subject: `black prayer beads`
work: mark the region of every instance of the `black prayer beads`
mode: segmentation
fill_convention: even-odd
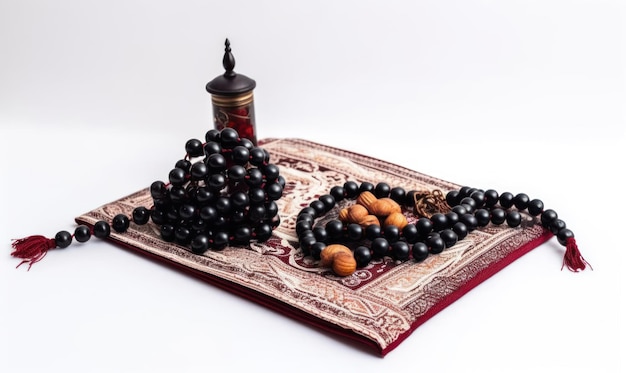
[[[512,228],[522,225],[522,212],[534,217],[539,217],[542,226],[552,232],[563,246],[573,245],[574,234],[552,209],[544,210],[544,203],[538,199],[530,199],[524,192],[516,195],[509,192],[500,194],[492,189],[484,190],[465,186],[457,190],[449,191],[444,198],[450,210],[433,213],[430,217],[421,216],[413,223],[409,223],[401,229],[392,225],[381,227],[375,223],[364,227],[351,223],[345,223],[337,219],[330,220],[325,225],[315,224],[316,220],[330,211],[339,202],[345,199],[355,199],[365,191],[373,193],[377,198],[390,198],[406,208],[413,208],[415,201],[414,196],[417,191],[406,191],[399,187],[391,188],[387,183],[381,182],[375,185],[368,182],[359,183],[349,181],[340,186],[334,186],[328,194],[321,196],[300,211],[296,219],[296,232],[302,254],[318,259],[326,246],[335,243],[351,243],[357,267],[364,267],[374,258],[390,257],[399,261],[413,260],[420,263],[431,254],[438,254],[453,246],[474,230],[491,224],[498,225],[506,224]],[[568,267],[573,270],[584,269],[584,260],[581,256],[572,266],[569,262]]]

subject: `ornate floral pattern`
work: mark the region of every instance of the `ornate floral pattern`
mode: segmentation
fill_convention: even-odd
[[[473,232],[455,246],[418,264],[411,261],[397,263],[388,258],[375,261],[345,278],[335,276],[330,270],[319,268],[311,257],[304,257],[299,249],[294,229],[296,216],[301,209],[336,185],[341,185],[347,180],[377,182],[383,180],[394,186],[402,186],[406,189],[440,189],[445,192],[460,186],[388,162],[299,139],[266,139],[260,143],[272,155],[272,163],[278,165],[287,182],[283,197],[278,201],[281,223],[269,241],[244,247],[229,247],[221,251],[210,251],[202,255],[194,255],[187,248],[160,240],[157,227],[150,223],[143,226],[133,225],[125,234],[111,233],[111,241],[161,259],[250,298],[294,316],[374,346],[383,355],[390,351],[409,335],[419,325],[473,287],[517,258],[549,238],[549,234],[532,218],[527,218],[521,227],[514,228],[490,226]],[[117,213],[129,214],[136,206],[151,206],[151,198],[147,188],[79,216],[76,221],[91,225],[100,219],[109,220]],[[335,216],[341,206],[337,206],[327,217]]]

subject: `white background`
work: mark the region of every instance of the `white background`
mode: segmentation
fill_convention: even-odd
[[[0,5],[0,126],[1,130],[0,239],[4,248],[0,258],[0,372],[187,372],[202,371],[305,372],[310,371],[421,372],[624,372],[624,203],[623,164],[626,116],[626,9],[623,1],[581,0],[503,1],[176,1],[67,1],[1,0]],[[563,248],[553,239],[520,259],[427,322],[383,359],[359,347],[99,240],[54,251],[28,271],[9,255],[11,239],[34,234],[54,235],[59,229],[74,230],[73,217],[165,178],[190,138],[202,138],[211,125],[210,95],[204,90],[205,83],[223,72],[221,62],[225,37],[229,37],[237,63],[235,70],[255,79],[257,127],[260,137],[299,137],[367,154],[457,183],[531,195],[557,211],[575,233],[582,253],[595,269],[576,274],[560,270]]]

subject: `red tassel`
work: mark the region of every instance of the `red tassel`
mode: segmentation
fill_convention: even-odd
[[[28,271],[32,265],[43,259],[49,250],[56,247],[56,243],[54,239],[50,239],[43,236],[36,235],[20,239],[13,240],[12,245],[14,251],[10,254],[14,257],[23,259],[21,263],[16,268],[25,263],[29,264]]]
[[[579,250],[577,246],[575,238],[572,237],[567,239],[566,244],[566,250],[563,261],[562,270],[566,265],[570,271],[576,272],[581,271],[585,269],[587,265],[593,269],[589,263],[584,259]]]

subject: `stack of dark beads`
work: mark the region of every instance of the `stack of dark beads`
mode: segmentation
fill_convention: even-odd
[[[239,137],[237,131],[231,128],[220,130],[209,130],[206,134],[204,143],[197,139],[191,139],[185,144],[186,156],[177,162],[169,174],[169,184],[159,180],[151,184],[150,191],[155,206],[150,211],[150,219],[160,227],[161,236],[165,241],[174,242],[191,248],[194,253],[200,254],[210,249],[219,251],[229,245],[247,245],[252,241],[263,242],[270,238],[274,229],[280,222],[276,200],[281,198],[286,181],[279,173],[279,168],[270,162],[270,154],[264,149],[254,145],[249,139]]]

